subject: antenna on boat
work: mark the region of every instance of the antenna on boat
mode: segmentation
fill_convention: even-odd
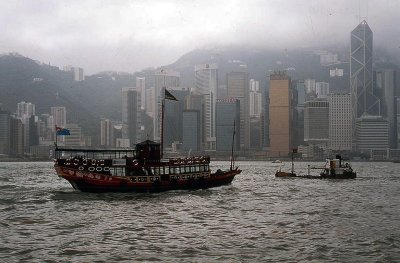
[[[234,165],[234,154],[233,156],[234,150],[234,146],[235,130],[235,119],[234,121],[233,130],[232,143],[231,156],[231,160],[230,169],[232,172]]]

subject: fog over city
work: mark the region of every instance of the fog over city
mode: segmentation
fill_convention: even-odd
[[[155,67],[175,62],[181,55],[194,49],[230,46],[250,46],[260,48],[282,49],[342,45],[349,46],[351,30],[363,19],[367,20],[374,33],[374,46],[400,52],[400,30],[396,23],[400,9],[400,0],[373,0],[367,1],[355,0],[317,1],[313,0],[295,1],[264,1],[260,0],[242,1],[214,1],[210,0],[196,1],[171,0],[165,1],[42,1],[1,1],[0,6],[1,37],[0,46],[0,53],[16,52],[33,59],[59,66],[70,64],[84,68],[87,74],[108,70],[132,72],[148,67]]]

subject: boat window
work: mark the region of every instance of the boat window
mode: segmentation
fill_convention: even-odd
[[[126,165],[126,159],[113,159],[112,161],[112,165]]]
[[[118,168],[110,168],[111,175],[114,176],[125,176],[125,168],[121,167],[116,167]]]
[[[202,172],[204,171],[204,165],[200,165],[199,167],[199,171]]]
[[[180,167],[178,167],[174,166],[176,167],[171,167],[172,169],[171,170],[171,174],[179,174],[180,173],[179,168]]]
[[[164,172],[162,173],[165,174],[169,174],[169,167],[163,167]]]
[[[158,176],[160,173],[160,168],[158,167],[153,167],[152,169],[153,175],[154,175]]]

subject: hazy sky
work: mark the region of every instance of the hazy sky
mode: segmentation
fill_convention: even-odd
[[[0,4],[0,52],[17,52],[28,57],[58,66],[71,65],[83,67],[88,75],[103,70],[116,70],[132,72],[148,67],[172,63],[186,52],[199,48],[228,45],[250,45],[259,47],[284,48],[317,46],[321,44],[349,44],[350,31],[365,17],[374,33],[374,45],[383,45],[400,52],[400,28],[399,24],[400,0],[218,0],[132,0],[128,1],[110,0],[100,1],[88,0],[44,0],[8,1],[2,0]]]

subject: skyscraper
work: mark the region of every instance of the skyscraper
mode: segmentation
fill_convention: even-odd
[[[100,124],[101,128],[100,135],[100,145],[102,146],[109,147],[113,147],[115,146],[113,133],[114,127],[114,126],[110,120],[108,119],[102,119]]]
[[[122,139],[129,139],[129,143],[132,148],[136,143],[138,143],[140,139],[141,120],[141,116],[140,95],[135,88],[126,87],[122,89]]]
[[[228,98],[226,99],[221,99],[217,100],[216,107],[216,151],[222,151],[229,152],[232,148],[232,140],[234,125],[235,121],[235,144],[234,148],[239,151],[240,145],[240,141],[238,140],[240,137],[240,127],[237,125],[240,121],[240,100],[233,98]]]
[[[66,107],[51,107],[51,114],[53,117],[53,121],[55,126],[65,128],[66,126]],[[53,128],[54,130],[54,127]]]
[[[136,77],[136,88],[139,93],[140,91],[141,99],[141,109],[144,110],[146,109],[146,92],[145,81],[145,77]]]
[[[240,147],[243,149],[248,149],[250,146],[250,122],[249,99],[249,91],[248,84],[249,86],[248,73],[246,72],[231,72],[227,74],[227,93],[228,97],[233,98],[240,100],[240,121],[239,125],[240,129],[240,137],[238,137],[240,141]]]
[[[381,115],[386,118],[389,124],[389,145],[391,149],[397,148],[397,125],[396,102],[396,98],[400,90],[396,90],[396,82],[398,77],[395,69],[391,68],[380,68],[374,71],[374,75],[375,91],[379,96],[381,100]],[[397,109],[398,112],[400,109]]]
[[[317,99],[305,102],[304,107],[304,141],[310,144],[325,146],[327,145],[329,137],[329,105],[327,99]]]
[[[329,148],[332,150],[352,150],[352,111],[351,98],[350,94],[328,94],[329,110]]]
[[[67,124],[66,117],[66,107],[60,106],[56,107],[51,107],[50,111],[53,118],[53,125],[55,125],[50,129],[54,132],[53,133],[55,132],[55,128],[54,126],[61,127],[61,128],[65,128]],[[65,136],[59,136],[58,141],[59,144],[63,144],[65,141]]]
[[[169,89],[175,87],[180,87],[180,73],[172,70],[160,69],[155,72],[155,78],[154,101],[154,111],[153,109],[154,115],[153,121],[154,131],[154,140],[160,140],[160,127],[161,123],[160,119],[161,117],[161,103],[163,96],[163,92],[164,88]]]
[[[184,110],[183,113],[182,124],[184,128],[183,127],[182,136],[182,149],[185,151],[199,151],[200,149],[200,111],[196,110]]]
[[[24,132],[24,150],[29,153],[29,147],[30,143],[29,140],[30,126],[29,124],[31,116],[35,115],[35,104],[28,102],[23,101],[17,104],[17,117],[22,121]]]
[[[202,94],[205,98],[204,113],[203,119],[204,131],[203,135],[204,137],[204,145],[206,150],[216,150],[215,124],[215,110],[217,94],[218,76],[218,66],[215,64],[202,64],[200,65],[196,65],[194,70],[195,72],[195,90],[198,94]]]
[[[0,107],[0,154],[9,154],[10,150],[10,127],[11,123],[10,118],[10,113],[6,111],[2,111]]]
[[[327,98],[327,96],[329,93],[329,83],[323,82],[316,82],[316,94],[317,98]]]
[[[290,77],[283,72],[276,72],[270,75],[269,105],[269,129],[270,147],[269,156],[287,156],[292,151],[293,135],[293,94]]]
[[[253,117],[260,117],[262,110],[262,95],[260,91],[259,85],[259,81],[253,80],[255,79],[250,79],[250,87],[249,85],[250,92],[249,96],[250,116]]]
[[[351,32],[351,47],[350,74],[351,96],[353,108],[353,123],[355,124],[356,119],[364,115],[371,115],[375,116],[380,115],[380,102],[379,98],[375,96],[373,88],[373,71],[372,67],[373,43],[373,34],[365,19]]]

